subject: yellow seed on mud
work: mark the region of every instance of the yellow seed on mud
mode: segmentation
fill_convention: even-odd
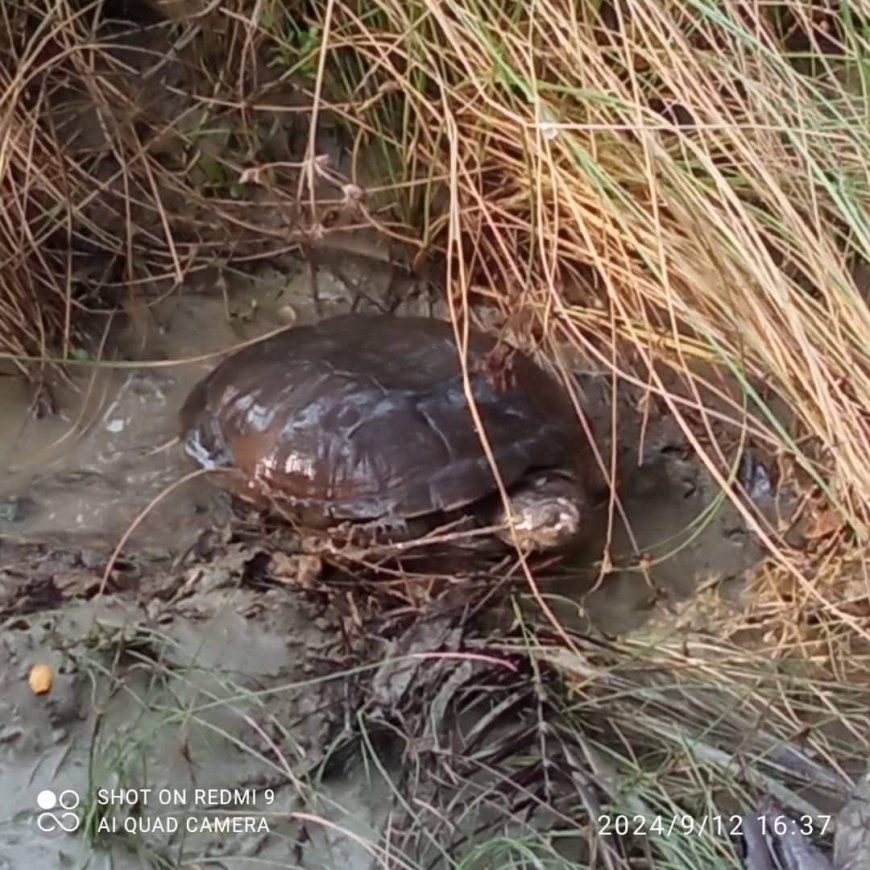
[[[39,695],[48,693],[52,687],[53,679],[53,673],[50,667],[44,664],[37,664],[32,667],[29,673],[28,680],[29,686],[33,693]]]

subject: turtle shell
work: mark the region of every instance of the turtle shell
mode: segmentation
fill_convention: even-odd
[[[408,518],[461,508],[496,491],[496,483],[469,408],[458,351],[451,323],[425,318],[397,318],[385,315],[345,315],[283,332],[228,357],[192,390],[181,412],[182,438],[187,452],[206,467],[235,467],[246,477],[250,489],[329,520],[371,520],[385,517]],[[576,416],[561,387],[523,354],[475,330],[468,341],[467,366],[469,385],[503,481],[508,487],[533,468],[572,468],[578,462],[583,440]]]

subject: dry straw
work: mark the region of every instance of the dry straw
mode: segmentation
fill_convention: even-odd
[[[866,642],[867,540],[870,500],[870,288],[868,284],[870,160],[866,10],[850,3],[759,7],[740,3],[576,3],[571,0],[352,3],[326,3],[318,33],[335,60],[327,74],[344,88],[345,100],[330,106],[357,126],[359,153],[376,152],[402,198],[403,218],[424,241],[445,250],[451,295],[462,307],[481,295],[500,305],[519,334],[548,348],[571,346],[591,364],[647,391],[645,406],[673,415],[714,477],[731,496],[779,564],[759,577],[755,600],[780,650],[802,651],[819,632]],[[736,484],[739,456],[746,445],[762,452],[782,487],[793,487],[802,506],[808,546],[798,553],[783,538],[788,525],[766,523]],[[373,211],[385,230],[397,231]]]
[[[429,237],[450,238],[454,286],[463,293],[474,280],[511,310],[534,309],[537,319],[607,365],[614,346],[620,368],[672,404],[657,362],[675,370],[690,397],[700,391],[702,361],[726,369],[743,389],[742,401],[763,419],[769,439],[797,459],[856,524],[866,519],[866,495],[870,490],[868,397],[870,393],[870,314],[855,271],[869,251],[867,93],[861,90],[867,43],[847,9],[812,22],[813,7],[799,7],[789,22],[784,8],[763,17],[742,4],[633,3],[602,7],[550,0],[527,4],[381,3],[366,8],[335,2],[329,46],[365,59],[368,69],[345,108],[354,117],[392,133],[401,180],[446,180],[450,209],[426,222]],[[764,388],[777,393],[797,415],[800,425],[790,434],[774,416]],[[736,428],[744,420],[739,401],[733,406]],[[419,189],[412,205],[423,206],[426,188]],[[813,435],[815,450],[800,439]]]

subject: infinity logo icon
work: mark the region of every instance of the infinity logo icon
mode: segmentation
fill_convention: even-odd
[[[48,833],[58,830],[71,833],[79,828],[81,821],[75,810],[80,805],[80,798],[77,792],[71,789],[65,789],[58,794],[51,790],[42,790],[37,797],[37,804],[43,811],[37,817],[37,826],[42,831]],[[61,811],[54,811],[59,807]]]

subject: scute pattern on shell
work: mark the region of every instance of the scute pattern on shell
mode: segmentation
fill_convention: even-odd
[[[495,491],[495,482],[466,400],[459,357],[450,323],[424,318],[396,318],[384,315],[345,315],[287,331],[251,346],[226,359],[192,391],[180,415],[186,451],[204,465],[237,468],[262,491],[274,498],[336,520],[366,520],[389,516],[408,518],[462,507]],[[470,336],[467,360],[472,391],[501,475],[508,486],[532,468],[572,467],[578,461],[583,437],[573,411],[560,386],[518,350],[510,352],[506,379],[486,374],[486,356],[498,343],[496,338],[474,331]]]

